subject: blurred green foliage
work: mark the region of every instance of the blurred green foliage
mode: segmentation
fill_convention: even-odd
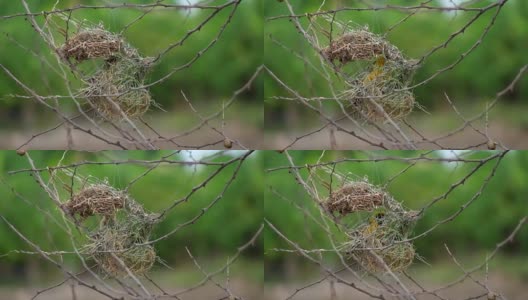
[[[515,151],[506,154],[495,174],[478,199],[461,213],[456,219],[437,228],[425,236],[415,241],[417,252],[427,260],[446,256],[444,243],[457,253],[469,255],[494,249],[496,244],[504,240],[513,230],[521,218],[528,215],[528,201],[526,196],[528,192],[528,151]],[[305,208],[317,217],[319,213],[319,209],[307,193],[287,170],[266,172],[265,202],[265,217],[288,237],[307,249],[331,248],[326,233],[311,219],[306,217],[298,207]],[[388,187],[390,194],[410,209],[420,209],[434,198],[443,195],[453,185],[469,173],[477,165],[473,164],[428,162],[423,161],[396,178]],[[478,192],[496,161],[489,162],[466,180],[463,185],[459,186],[446,198],[433,205],[418,222],[413,233],[418,234],[429,229],[439,221],[448,217],[457,211]],[[409,164],[401,161],[386,161],[382,162],[348,162],[337,164],[336,170],[344,174],[352,174],[353,178],[361,179],[365,177],[373,184],[381,185],[404,169]],[[292,249],[273,230],[267,229],[265,233],[265,247],[266,259],[271,263],[281,263],[286,257],[284,252],[275,252],[273,248]],[[528,227],[524,226],[513,241],[500,250],[504,253],[526,256],[528,252]],[[289,151],[297,166],[316,163],[321,155],[321,151]],[[335,161],[341,158],[369,158],[362,152],[341,152],[327,151],[321,162]],[[266,152],[266,169],[289,165],[285,155],[274,152]],[[399,157],[418,157],[420,152],[404,151],[371,152],[373,155]],[[486,158],[491,152],[483,151],[469,154],[468,158]],[[436,158],[449,152],[434,152]],[[302,169],[301,173],[306,179],[307,171]]]
[[[180,91],[184,91],[189,99],[198,104],[218,103],[231,97],[234,91],[242,87],[262,63],[263,49],[262,42],[263,20],[260,0],[244,0],[239,6],[233,17],[216,43],[199,57],[189,68],[182,69],[166,80],[150,89],[154,98],[166,111],[187,105]],[[0,62],[24,83],[42,95],[68,95],[65,82],[54,70],[58,69],[57,59],[48,46],[23,17],[0,20]],[[131,26],[124,34],[125,39],[144,56],[156,56],[172,44],[177,42],[212,14],[214,10],[179,10],[170,9],[156,9]],[[215,39],[233,10],[233,5],[223,10],[192,35],[181,45],[168,52],[149,74],[150,81],[154,81],[164,76],[174,68],[184,65],[190,61]],[[86,24],[103,24],[105,28],[113,32],[119,32],[128,24],[142,15],[143,10],[126,8],[116,9],[84,9],[74,10],[71,17]],[[3,96],[11,94],[26,94],[16,83],[3,72],[0,72],[0,94],[2,105],[9,105],[12,115],[32,102]],[[257,104],[261,102],[263,91],[262,79],[258,78],[254,85],[239,98],[246,103]],[[11,15],[25,12],[20,1],[2,1],[0,5],[0,15]],[[90,5],[119,4],[124,2],[86,1],[67,0],[60,1],[56,9],[72,7],[79,4]],[[56,15],[49,18],[57,23],[59,28],[51,27],[57,44],[61,44],[65,39],[57,31],[66,29],[66,23]],[[33,0],[28,2],[32,11],[41,11],[50,10],[56,1],[39,1]],[[81,82],[68,71],[68,79],[74,88],[82,87]],[[222,0],[211,1],[208,5],[218,5],[227,2]],[[81,68],[92,69],[94,63],[86,62]],[[44,17],[37,15],[36,20],[42,26],[45,21]],[[127,1],[127,3],[153,3],[150,1]],[[70,33],[75,31],[70,25],[69,29]],[[47,59],[46,64],[41,58]]]
[[[526,65],[526,50],[528,46],[528,2],[520,0],[510,0],[505,5],[487,36],[482,40],[482,44],[453,69],[440,75],[433,80],[415,89],[416,100],[429,111],[448,105],[443,94],[446,93],[459,105],[471,106],[494,98],[495,94],[506,87],[515,77],[522,66]],[[317,53],[297,30],[288,18],[265,21],[265,64],[287,84],[307,97],[326,96],[331,95],[326,80],[305,62],[295,55],[306,55],[317,68],[321,69]],[[419,58],[435,47],[445,42],[451,34],[463,27],[475,14],[463,12],[443,12],[423,10],[408,19],[389,33],[387,39],[410,58]],[[452,40],[446,48],[442,48],[422,64],[414,79],[415,84],[427,79],[437,71],[453,63],[477,41],[495,13],[494,9],[487,12],[463,33]],[[336,20],[360,27],[366,26],[375,33],[384,34],[387,30],[407,16],[409,12],[392,9],[376,11],[343,11],[335,15]],[[292,96],[269,76],[265,82],[265,97],[268,110],[283,114],[288,104],[283,101],[271,100],[271,96]],[[528,78],[524,78],[519,83],[514,92],[509,94],[506,100],[513,104],[524,101],[528,92]],[[276,16],[289,15],[286,5],[278,1],[269,1],[265,8],[265,19]],[[300,14],[317,11],[322,1],[294,1],[292,4],[296,13]],[[322,10],[337,9],[341,7],[363,7],[360,1],[333,0],[327,1]],[[424,1],[379,1],[379,5],[390,4],[409,6],[418,5]],[[334,75],[333,79],[338,91],[345,86]],[[321,34],[319,38],[323,47],[328,43],[328,39]],[[479,7],[496,1],[479,1]],[[308,23],[307,18],[301,18],[301,23],[306,27]],[[441,5],[442,1],[433,1],[428,5]]]
[[[218,202],[193,224],[182,228],[172,235],[156,243],[155,247],[158,254],[162,259],[173,266],[189,261],[186,246],[198,257],[218,257],[235,255],[238,247],[247,242],[256,232],[262,221],[262,192],[264,181],[262,169],[262,155],[257,152],[250,155],[242,165],[237,176]],[[0,213],[22,233],[45,251],[62,250],[72,250],[71,238],[63,230],[62,214],[28,172],[8,175],[7,172],[30,167],[26,158],[18,156],[14,151],[0,151],[1,182],[0,191],[2,198],[0,205]],[[193,166],[172,165],[162,164],[136,182],[130,189],[130,195],[150,211],[159,212],[188,194],[214,172],[219,166],[198,166],[195,170]],[[171,210],[163,221],[155,227],[152,239],[162,236],[196,216],[220,194],[233,174],[237,163],[228,166],[188,199]],[[149,166],[136,163],[115,165],[85,165],[77,168],[77,173],[84,176],[90,175],[102,180],[106,177],[110,184],[117,188],[126,188],[127,184],[145,172]],[[103,162],[128,159],[147,160],[156,160],[171,153],[167,151],[110,151],[98,153],[68,152],[64,164],[79,162],[87,160]],[[15,249],[33,251],[35,250],[18,237],[4,222],[0,222],[0,269],[11,264],[23,264],[36,257],[8,252]],[[31,157],[39,167],[55,166],[61,157],[64,151],[31,151]],[[262,255],[262,239],[258,238],[256,245],[241,254],[247,258],[256,258]],[[67,201],[70,195],[60,182],[57,186],[63,201]],[[224,162],[234,158],[229,155],[223,155],[213,160],[217,162]],[[79,263],[78,259],[73,255],[65,258]],[[47,181],[49,174],[43,171],[42,175]],[[181,154],[177,154],[170,159],[178,159]],[[65,184],[69,185],[71,179],[66,179]],[[242,153],[232,152],[237,156]],[[195,157],[198,151],[193,151]]]

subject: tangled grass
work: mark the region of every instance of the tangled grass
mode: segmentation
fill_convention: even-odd
[[[377,250],[375,246],[368,246],[366,250],[351,249],[347,251],[348,255],[352,258],[364,269],[371,273],[382,273],[387,271],[387,267],[392,272],[399,272],[404,271],[413,263],[416,253],[413,244],[409,242],[404,242],[402,243],[394,244],[387,247],[381,246],[376,246],[381,248]],[[367,249],[369,248],[375,248],[373,249]]]
[[[411,113],[416,105],[414,94],[406,88],[411,83],[414,72],[414,61],[395,61],[387,60],[383,57],[379,57],[374,64],[365,71],[359,74],[356,79],[349,83],[349,88],[344,92],[342,96],[348,103],[357,117],[372,121],[378,122],[386,120],[385,113],[393,120],[402,120]]]
[[[156,220],[153,214],[147,214],[139,204],[132,202],[126,209],[125,213],[112,219],[106,224],[102,225],[96,230],[90,234],[91,243],[86,246],[88,253],[97,263],[103,271],[113,276],[125,277],[130,272],[135,275],[142,275],[149,271],[153,265],[156,259],[156,253],[154,249],[151,245],[145,244],[148,240],[153,226]]]
[[[89,234],[91,242],[86,247],[88,255],[95,260],[98,265],[104,272],[113,276],[122,277],[128,276],[129,272],[135,275],[140,275],[144,274],[150,270],[155,262],[157,256],[154,248],[150,244],[145,244],[149,239],[153,226],[157,221],[156,214],[147,213],[141,205],[129,198],[124,208],[107,221],[100,224],[99,228]]]
[[[120,36],[106,30],[101,25],[93,28],[81,28],[77,34],[67,40],[59,50],[59,52],[63,59],[81,62],[97,58],[104,59],[104,62],[94,74],[85,81],[87,86],[81,90],[81,94],[87,101],[103,118],[111,120],[121,120],[124,116],[132,118],[140,117],[147,112],[153,101],[148,90],[143,88],[145,78],[152,65],[152,58],[142,58],[138,51],[130,45]]]
[[[121,111],[128,117],[138,117],[147,112],[150,106],[153,101],[148,90],[141,87],[144,83],[144,78],[150,63],[143,58],[122,56],[114,61],[108,62],[88,80],[88,85],[81,92],[90,104],[93,107],[104,117],[110,119],[118,119],[122,118]]]
[[[416,255],[414,247],[412,243],[406,240],[411,233],[418,216],[417,212],[413,211],[396,211],[388,207],[383,207],[375,210],[368,216],[368,220],[359,224],[348,233],[348,239],[343,245],[343,251],[348,257],[353,259],[363,268],[372,273],[385,272],[388,267],[390,271],[395,272],[403,271],[411,265]],[[399,209],[402,205],[394,205]]]

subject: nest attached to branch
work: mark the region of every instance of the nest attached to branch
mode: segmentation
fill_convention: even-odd
[[[387,271],[387,267],[392,272],[398,272],[405,271],[412,263],[415,257],[415,250],[413,244],[409,242],[404,242],[402,243],[395,244],[386,248],[369,250],[351,250],[349,255],[364,269],[371,273],[382,273]]]
[[[416,212],[393,211],[387,208],[386,209],[378,210],[370,216],[368,221],[355,227],[349,234],[349,239],[344,245],[343,249],[346,255],[354,260],[363,268],[372,273],[386,272],[388,267],[390,271],[397,272],[406,270],[412,263],[416,255],[414,247],[412,243],[404,240],[409,236],[414,226],[416,219]]]
[[[142,275],[149,271],[155,263],[157,257],[154,247],[144,243],[148,242],[152,229],[157,220],[157,214],[147,213],[140,204],[128,198],[129,199],[123,209],[108,222],[101,224],[99,228],[90,234],[91,242],[87,247],[89,256],[93,258],[101,269],[108,274],[119,277],[125,277],[129,275],[129,272],[135,275]]]
[[[357,30],[353,30],[336,39],[331,41],[330,45],[323,49],[322,53],[328,60],[333,61],[338,60],[340,63],[345,64],[349,62],[361,60],[370,60],[382,55],[388,59],[393,60],[399,60],[403,59],[401,52],[397,48],[381,37],[365,29],[361,29]]]
[[[368,182],[359,181],[357,182],[351,182],[346,184],[338,190],[331,192],[329,197],[323,204],[328,211],[333,214],[337,213],[340,215],[346,215],[354,212],[363,211],[371,211],[378,207],[383,206],[385,200],[388,196],[387,194]]]
[[[64,59],[74,59],[79,62],[97,58],[110,59],[122,51],[125,45],[124,41],[117,35],[100,28],[94,28],[92,29],[86,29],[79,32],[67,40],[63,46],[59,50],[59,51]]]
[[[136,246],[129,248],[123,248],[115,247],[118,245],[113,245],[113,247],[107,247],[100,249],[94,249],[93,257],[101,269],[108,274],[117,277],[126,277],[130,272],[134,275],[142,275],[147,273],[152,267],[156,259],[156,253],[153,247],[149,245]],[[108,248],[113,250],[104,250]]]
[[[150,105],[154,102],[148,90],[142,87],[146,76],[152,65],[153,60],[149,58],[143,58],[136,49],[127,43],[121,36],[105,30],[102,25],[94,28],[84,28],[67,40],[59,50],[60,55],[66,60],[74,59],[79,62],[100,58],[105,60],[95,73],[85,80],[87,86],[81,90],[81,94],[98,113],[106,119],[115,120],[123,119],[122,112],[127,117],[133,118],[141,116],[148,111]]]
[[[341,227],[346,234],[345,240],[340,247],[340,251],[344,256],[354,260],[359,265],[370,273],[386,272],[388,267],[390,271],[397,272],[402,271],[409,267],[417,255],[412,242],[407,241],[420,215],[418,211],[408,210],[387,191],[381,187],[369,183],[367,179],[359,180],[351,180],[348,175],[341,174],[333,169],[322,167],[323,172],[332,177],[330,181],[339,184],[340,188],[332,191],[326,177],[320,176],[315,170],[311,170],[312,180],[321,181],[321,185],[330,191],[326,200],[320,201],[326,213]]]
[[[125,277],[131,275],[142,275],[149,271],[157,258],[154,247],[147,244],[153,227],[159,221],[159,215],[148,212],[125,192],[117,190],[105,182],[88,185],[78,192],[67,202],[61,206],[72,219],[77,215],[81,215],[81,222],[85,221],[90,217],[99,217],[100,221],[97,227],[88,230],[87,235],[90,241],[83,249],[83,253],[94,260],[103,271],[111,276]]]
[[[339,99],[348,104],[356,118],[373,122],[382,122],[388,120],[387,116],[396,121],[405,119],[413,110],[416,105],[414,94],[407,87],[411,84],[414,73],[417,68],[417,60],[407,60],[400,50],[382,37],[369,31],[367,28],[355,29],[345,26],[346,33],[330,42],[328,46],[321,51],[322,55],[330,61],[338,61],[343,65],[351,62],[366,61],[367,64],[360,65],[364,68],[354,76],[352,80],[346,79],[348,86]]]
[[[118,119],[122,118],[121,111],[128,117],[138,117],[147,112],[150,106],[153,101],[148,90],[141,87],[150,62],[143,59],[123,57],[113,62],[108,62],[88,80],[88,85],[81,92],[91,106],[95,108],[99,114],[108,119]]]
[[[93,184],[81,189],[78,193],[74,194],[70,200],[62,205],[62,208],[71,216],[79,215],[83,220],[88,217],[96,215],[107,216],[111,216],[115,214],[117,210],[123,208],[128,197],[125,193],[103,183],[98,184]]]
[[[386,120],[386,113],[392,120],[401,120],[408,116],[413,110],[416,105],[415,97],[412,91],[406,89],[411,80],[414,73],[414,67],[413,62],[405,61],[388,61],[381,57],[378,61],[365,72],[359,74],[358,78],[349,83],[349,88],[343,93],[342,97],[349,105],[357,117],[364,119],[377,122]]]
[[[154,248],[150,245],[144,245],[143,243],[147,242],[153,225],[153,218],[146,218],[145,215],[135,215],[127,212],[123,218],[112,222],[101,227],[91,234],[92,242],[87,247],[89,255],[95,260],[100,268],[107,273],[113,276],[126,277],[129,272],[135,275],[142,275],[149,271],[155,262],[156,258],[156,253]]]

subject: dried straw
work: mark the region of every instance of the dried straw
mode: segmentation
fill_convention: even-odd
[[[402,60],[403,58],[401,52],[397,48],[381,37],[365,29],[361,29],[357,30],[352,30],[340,37],[330,42],[330,45],[323,49],[322,53],[328,60],[332,61],[337,60],[343,64],[354,61],[363,60],[370,60],[382,55],[391,60]]]
[[[93,28],[87,29],[81,31],[66,41],[64,45],[59,50],[63,58],[68,59],[72,58],[79,62],[91,59],[98,58],[110,59],[122,50],[124,46],[123,40],[118,36],[101,28]]]
[[[110,119],[118,119],[122,118],[121,111],[128,117],[138,117],[147,112],[150,106],[153,101],[148,90],[144,88],[141,88],[148,65],[148,61],[140,59],[123,57],[114,62],[108,63],[88,80],[88,85],[81,92],[90,104],[103,116]]]
[[[117,210],[124,207],[128,197],[125,193],[114,188],[104,183],[99,183],[90,185],[80,190],[78,193],[74,194],[70,200],[62,205],[62,208],[72,217],[78,214],[83,219],[94,215],[109,216],[114,215]]]
[[[414,95],[411,91],[406,89],[408,84],[412,81],[412,77],[414,73],[414,63],[406,61],[387,61],[381,58],[378,62],[369,68],[364,72],[359,74],[357,78],[349,83],[349,88],[342,94],[342,98],[349,103],[351,108],[359,118],[377,122],[386,120],[386,113],[392,120],[401,120],[410,114],[416,105]]]
[[[327,200],[323,203],[326,209],[333,214],[337,213],[341,215],[345,215],[351,213],[361,211],[370,211],[378,207],[382,206],[388,195],[368,182],[358,181],[360,182],[352,182],[348,183],[339,189],[331,193]]]
[[[343,247],[345,253],[348,257],[352,258],[364,268],[371,273],[384,272],[386,271],[384,264],[393,272],[403,271],[409,267],[412,263],[416,254],[412,243],[405,241],[411,232],[417,218],[415,213],[405,212],[397,212],[387,209],[382,210],[378,210],[375,215],[371,215],[368,221],[357,226],[349,233],[349,238]]]

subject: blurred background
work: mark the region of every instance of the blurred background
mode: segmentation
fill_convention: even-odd
[[[227,189],[220,200],[193,224],[182,228],[167,238],[155,243],[156,254],[163,260],[164,264],[157,262],[147,275],[170,292],[180,291],[201,281],[204,276],[196,267],[186,251],[187,246],[204,271],[211,272],[220,268],[237,253],[237,248],[248,242],[256,233],[262,222],[262,191],[264,182],[262,168],[263,154],[253,152],[243,163],[235,179]],[[27,158],[19,156],[13,151],[0,151],[0,183],[0,213],[23,234],[45,251],[72,251],[71,238],[61,229],[62,214],[28,172],[9,175],[8,172],[30,167]],[[37,291],[58,283],[65,279],[62,271],[39,255],[22,254],[16,251],[35,251],[7,226],[6,222],[0,221],[0,299],[30,299]],[[149,211],[159,212],[186,195],[215,171],[220,166],[161,164],[132,185],[128,193]],[[198,214],[221,193],[232,176],[238,163],[233,163],[222,170],[185,202],[172,209],[164,220],[155,226],[151,239],[157,238],[169,232]],[[247,248],[229,269],[229,282],[234,293],[248,299],[259,299],[262,292],[263,272],[263,261],[262,256],[263,240],[260,234],[253,246]],[[85,176],[90,175],[102,180],[106,178],[113,187],[122,189],[152,166],[139,163],[128,163],[117,165],[81,165],[76,173]],[[111,151],[98,153],[78,152],[66,152],[63,164],[80,163],[84,161],[103,162],[129,160],[158,160],[172,152]],[[219,153],[211,151],[183,151],[167,158],[174,160],[185,161],[204,160],[215,163],[225,162],[245,153],[235,151]],[[30,154],[37,168],[57,165],[64,151],[31,151]],[[183,296],[179,299],[209,299],[224,294],[209,281],[204,287]],[[72,299],[68,283],[56,289],[41,295],[37,299]],[[63,255],[63,262],[69,270],[80,271],[82,267],[77,255]],[[102,296],[85,288],[77,287],[79,299],[98,299]],[[58,189],[64,202],[69,199],[69,191],[58,183]],[[225,271],[214,278],[225,285],[226,276]],[[48,180],[48,172],[42,172],[43,179]],[[90,281],[88,274],[84,274],[82,278]],[[58,256],[52,256],[60,261]]]
[[[149,88],[153,98],[161,108],[153,107],[143,118],[163,135],[171,136],[191,128],[201,122],[199,117],[184,100],[183,91],[202,117],[222,109],[234,92],[245,85],[261,64],[263,55],[262,36],[263,26],[260,0],[243,0],[216,44],[200,56],[190,67],[182,69],[164,81]],[[0,11],[0,62],[26,85],[43,96],[67,95],[67,84],[52,70],[58,66],[56,57],[23,16],[5,19],[1,17],[25,12],[20,1],[1,1]],[[0,74],[0,149],[14,149],[30,137],[58,123],[60,119],[50,110],[28,98],[17,98],[12,95],[27,95],[3,70]],[[172,44],[177,42],[212,13],[211,9],[192,9],[156,8],[129,28],[123,36],[144,57],[157,55]],[[226,122],[225,131],[229,137],[238,139],[247,147],[258,148],[263,120],[262,106],[263,90],[262,78],[258,77],[249,88],[241,93],[222,116]],[[146,82],[153,82],[166,75],[172,69],[185,64],[215,39],[233,9],[229,6],[216,15],[199,30],[193,33],[183,44],[164,55],[160,63],[155,65]],[[114,9],[84,9],[74,10],[71,17],[76,20],[96,25],[101,23],[109,31],[118,33],[128,24],[142,15],[145,9],[121,7]],[[27,0],[30,10],[38,12],[50,10],[57,1],[57,9],[69,8],[78,5],[118,5],[125,2],[131,4],[152,4],[156,1],[137,0],[125,1],[83,1],[73,0],[47,1]],[[66,147],[56,146],[64,143],[64,134],[62,130],[34,142],[33,148],[46,149],[62,149]],[[202,129],[183,141],[187,144],[211,143],[211,133]],[[70,98],[62,98],[59,105],[66,115],[75,115],[76,109]],[[77,78],[71,75],[68,79],[74,92],[82,86]],[[86,149],[92,145],[81,138],[76,140],[79,144],[76,148]],[[167,4],[193,4],[201,1],[170,0]],[[207,1],[207,5],[214,6],[228,3],[224,0]],[[62,28],[54,28],[58,44],[64,40],[58,33]],[[35,18],[41,27],[45,21],[41,15]],[[82,65],[91,65],[88,61]]]
[[[455,264],[445,249],[445,244],[464,267],[468,269],[483,262],[486,256],[494,250],[496,245],[508,237],[523,217],[528,215],[527,185],[528,175],[528,151],[516,151],[507,153],[490,181],[478,199],[453,220],[440,226],[425,236],[414,241],[416,251],[426,263],[417,259],[407,272],[427,288],[439,287],[456,280],[464,274]],[[276,167],[290,166],[285,155],[269,151],[266,155],[265,217],[285,235],[304,249],[331,249],[327,234],[320,226],[302,212],[299,207],[311,212],[318,220],[319,209],[307,193],[288,170],[268,171]],[[387,190],[394,198],[410,209],[420,209],[434,198],[447,192],[451,186],[470,172],[477,164],[421,161],[392,181]],[[326,273],[316,265],[297,253],[278,252],[272,249],[294,249],[267,227],[265,233],[265,278],[267,299],[284,299],[298,288],[324,277]],[[492,289],[510,299],[525,299],[528,289],[528,228],[525,224],[512,241],[499,250],[498,254],[489,264],[489,282]],[[427,210],[414,229],[415,234],[420,234],[457,211],[478,192],[495,164],[495,160],[487,163],[450,194]],[[366,177],[371,184],[382,185],[409,166],[409,162],[390,160],[375,162],[346,162],[337,164],[336,171],[349,175],[350,180],[362,180]],[[356,151],[326,151],[320,162],[329,162],[347,158],[367,159],[377,157],[407,158],[419,156],[425,152],[399,151],[362,152]],[[462,284],[440,293],[449,299],[463,299],[476,294],[480,287],[466,279]],[[325,282],[306,289],[293,299],[329,299],[329,284]],[[315,164],[322,155],[321,151],[289,151],[295,165]],[[339,299],[364,299],[364,295],[336,283]],[[455,153],[467,159],[481,159],[491,156],[493,152],[460,152]],[[333,270],[341,266],[337,256],[330,254],[323,254],[328,267]],[[436,151],[428,156],[435,158],[454,158],[456,154],[450,151]],[[301,168],[301,174],[305,180],[308,172]],[[482,279],[483,272],[476,272],[475,276]],[[353,281],[353,277],[340,273],[343,277]],[[425,297],[420,299],[435,299]]]
[[[409,122],[428,136],[437,136],[460,126],[461,121],[445,98],[446,93],[465,117],[469,117],[485,110],[487,104],[514,79],[521,67],[527,64],[526,51],[528,44],[528,2],[520,0],[509,0],[504,6],[490,31],[478,47],[453,69],[445,72],[426,84],[414,89],[416,100],[426,113],[417,108],[409,117]],[[285,4],[279,1],[269,1],[265,8],[265,64],[285,83],[306,97],[330,96],[328,83],[304,61],[295,55],[303,56],[321,70],[317,54],[288,18],[269,20],[269,18],[290,14]],[[455,12],[431,10],[421,10],[390,31],[387,36],[388,41],[397,47],[409,58],[420,58],[434,47],[443,43],[474,16],[473,12]],[[272,149],[323,124],[323,119],[297,101],[284,101],[273,99],[274,96],[293,97],[268,75],[265,80],[266,139],[268,147]],[[528,123],[527,113],[528,77],[524,76],[512,92],[507,93],[489,114],[490,135],[513,149],[523,149],[527,147]],[[418,70],[414,78],[414,83],[420,82],[454,62],[477,41],[497,10],[493,9],[486,12],[462,34],[453,39],[446,48],[442,48],[426,60]],[[392,9],[375,11],[346,11],[337,13],[334,18],[356,28],[368,27],[370,31],[382,35],[408,15],[410,11]],[[406,6],[418,5],[424,1],[363,1],[329,0],[322,6],[322,11],[337,9],[344,7],[365,7],[364,2],[379,7],[387,4]],[[328,149],[328,133],[311,136],[311,140],[296,144],[302,149]],[[323,1],[289,1],[298,15],[317,11]],[[358,149],[358,145],[367,147],[346,134],[337,143],[348,149]],[[460,148],[471,141],[473,136],[463,135],[448,141],[455,148]],[[444,1],[434,0],[427,3],[431,6],[449,6],[467,1]],[[338,114],[340,108],[334,103],[327,103],[324,108],[328,115]],[[497,1],[473,1],[473,7],[483,7]],[[321,34],[320,41],[323,47],[328,44],[328,39]],[[303,17],[300,22],[307,28],[308,20]],[[340,92],[340,81],[335,81],[335,86]]]

